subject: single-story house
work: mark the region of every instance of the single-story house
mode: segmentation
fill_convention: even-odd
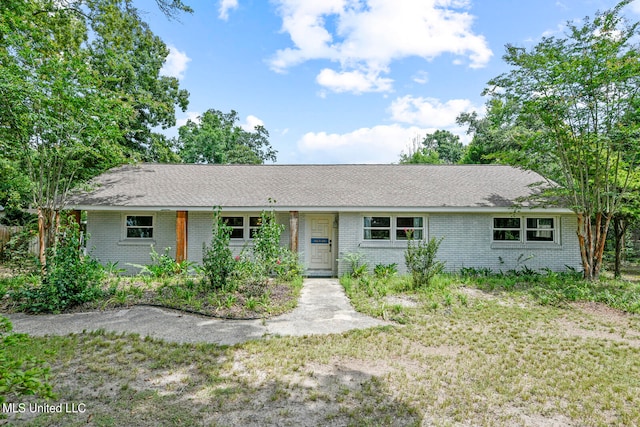
[[[400,271],[405,271],[404,255],[407,245],[407,229],[418,239],[443,238],[438,255],[449,271],[459,271],[462,267],[488,268],[497,272],[526,266],[533,269],[548,268],[559,271],[571,268],[581,269],[576,216],[566,208],[538,208],[519,200],[536,192],[535,184],[544,181],[538,174],[503,165],[207,165],[182,164],[137,164],[115,168],[94,179],[92,189],[72,196],[70,209],[86,211],[88,246],[95,257],[103,263],[117,262],[132,273],[137,270],[128,264],[149,264],[151,244],[159,254],[167,247],[176,259],[202,262],[203,244],[209,244],[212,234],[213,206],[219,206],[226,221],[232,228],[231,245],[236,254],[249,244],[262,210],[275,210],[277,221],[286,226],[280,242],[298,253],[307,275],[337,276],[349,271],[349,264],[342,259],[347,254],[359,252],[371,268],[378,264],[396,263]]]

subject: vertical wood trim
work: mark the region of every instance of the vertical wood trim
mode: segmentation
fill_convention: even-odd
[[[187,259],[188,236],[187,232],[188,226],[188,211],[176,211],[176,262],[181,262]]]
[[[297,211],[290,211],[290,250],[294,253],[298,253],[298,240],[299,212]]]

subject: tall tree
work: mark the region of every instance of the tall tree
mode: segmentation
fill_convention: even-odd
[[[463,155],[464,151],[464,147],[460,140],[459,136],[455,135],[449,131],[445,130],[436,130],[435,132],[427,134],[420,142],[418,138],[414,139],[408,153],[401,154],[400,163],[420,163],[443,164],[454,164],[459,162]]]
[[[248,164],[261,164],[267,161],[276,161],[276,152],[271,146],[268,140],[269,132],[261,125],[256,126],[253,131],[247,131],[237,124],[239,120],[237,112],[233,110],[229,113],[225,113],[211,108],[195,121],[189,120],[186,125],[179,128],[179,136],[178,143],[180,156],[185,163]]]
[[[145,102],[142,93],[148,96],[149,90],[139,82],[156,77],[157,64],[162,63],[167,52],[161,49],[158,41],[145,32],[145,37],[137,38],[135,29],[146,29],[127,0],[37,0],[26,2],[19,0],[6,0],[0,12],[0,143],[10,165],[20,167],[28,175],[31,204],[39,210],[40,259],[44,267],[47,248],[54,247],[60,211],[65,206],[67,193],[74,185],[118,164],[125,162],[147,147],[126,145],[127,135],[155,122],[140,119],[141,111],[153,111],[153,106]],[[120,51],[118,37],[146,40],[146,48],[132,48],[130,44]],[[119,73],[107,73],[104,64],[117,64]],[[169,7],[173,4],[181,5],[180,1],[157,0]],[[113,46],[98,56],[96,46]],[[117,83],[127,78],[137,83],[129,85]],[[143,76],[146,60],[152,72]],[[175,102],[169,102],[172,110]]]
[[[521,141],[523,148],[545,154],[526,160],[526,166],[542,173],[559,184],[553,193],[553,197],[563,197],[578,216],[578,237],[585,279],[593,280],[599,278],[606,236],[610,221],[620,209],[628,191],[630,179],[636,171],[640,146],[639,94],[640,86],[640,52],[636,43],[638,39],[638,23],[629,24],[621,16],[621,9],[632,1],[624,0],[611,10],[597,14],[593,20],[587,18],[580,24],[568,23],[568,31],[565,38],[547,37],[530,50],[508,45],[504,58],[513,70],[491,80],[486,92],[495,98],[515,105],[521,122],[540,124],[534,135]],[[550,176],[544,163],[550,160],[558,166],[557,176]]]

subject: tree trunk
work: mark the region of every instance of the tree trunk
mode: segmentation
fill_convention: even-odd
[[[613,219],[613,223],[615,243],[615,250],[614,273],[614,278],[621,278],[621,264],[623,252],[624,244],[624,238],[627,229],[628,223],[623,217],[619,216],[615,216]]]
[[[58,211],[48,208],[38,208],[38,215],[39,252],[38,255],[42,271],[44,272],[46,265],[47,252],[49,248],[55,248],[56,238],[60,223],[60,217]]]
[[[611,214],[604,215],[598,212],[593,218],[585,213],[578,213],[578,229],[577,231],[583,269],[583,279],[590,281],[595,281],[599,279],[606,240],[607,230],[611,220]]]

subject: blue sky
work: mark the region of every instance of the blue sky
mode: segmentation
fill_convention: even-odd
[[[153,0],[140,0],[135,3],[154,32],[172,49],[162,72],[180,78],[181,87],[190,91],[190,104],[187,113],[178,112],[178,123],[183,124],[211,108],[226,112],[236,109],[246,129],[261,123],[270,133],[270,143],[277,151],[278,164],[341,163],[395,163],[415,138],[438,129],[446,129],[460,135],[465,144],[469,138],[454,122],[460,112],[481,111],[485,102],[481,95],[487,81],[507,70],[502,58],[506,43],[530,48],[544,36],[562,36],[565,23],[609,9],[618,2],[610,0],[220,0],[185,0],[195,10],[194,14],[181,16],[180,21],[168,21],[155,6]],[[640,20],[640,0],[636,0],[624,11],[630,20]],[[171,128],[166,134],[176,135],[177,131]]]

